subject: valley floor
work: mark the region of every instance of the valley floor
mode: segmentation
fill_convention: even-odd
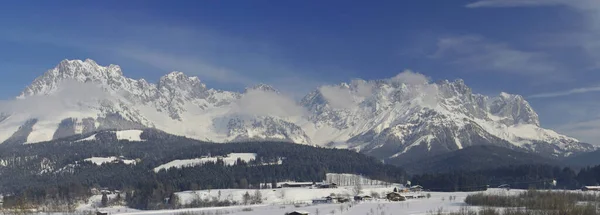
[[[197,208],[192,208],[172,210],[164,210],[142,211],[121,207],[105,208],[99,209],[113,214],[134,215],[190,215],[194,214],[203,215],[216,215],[229,214],[252,215],[283,215],[288,212],[297,211],[305,211],[310,213],[310,215],[327,215],[331,214],[348,215],[408,215],[431,214],[440,210],[447,212],[459,211],[462,208],[469,207],[463,202],[467,195],[478,192],[450,192],[446,193],[436,192],[430,192],[431,197],[422,199],[412,199],[402,202],[392,202],[385,200],[377,200],[339,204],[319,204],[315,205],[306,200],[312,198],[312,196],[320,196],[324,193],[335,193],[335,191],[341,191],[353,189],[350,187],[342,187],[335,189],[319,189],[297,188],[275,189],[278,190],[285,190],[287,202],[280,200],[273,199],[269,200],[269,196],[263,197],[268,200],[263,205],[244,205],[225,207]],[[508,195],[514,195],[525,190],[513,190],[509,191],[498,189],[490,189],[487,191],[479,191],[487,193],[502,193]],[[368,187],[362,191],[368,193],[372,191],[377,192],[393,189],[393,187]],[[213,190],[209,193],[217,193],[221,191],[221,195],[228,195],[239,192],[240,190]],[[289,201],[295,197],[296,195],[298,201],[293,202]],[[196,191],[193,193],[201,193],[209,191]],[[80,207],[79,210],[83,210],[87,207]],[[193,192],[189,191],[184,193],[189,194]],[[248,190],[251,194],[254,190]],[[268,192],[273,190],[262,190]],[[420,194],[426,194],[429,192],[424,192]]]

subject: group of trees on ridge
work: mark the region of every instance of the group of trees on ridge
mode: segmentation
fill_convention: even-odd
[[[170,135],[148,129],[142,134],[143,142],[120,141],[110,134],[104,133],[94,141],[73,142],[82,136],[36,144],[4,146],[0,146],[0,160],[7,165],[0,165],[0,193],[8,194],[5,206],[10,206],[12,202],[23,201],[32,204],[42,204],[48,201],[73,202],[91,194],[87,191],[92,187],[123,191],[128,203],[133,207],[143,209],[164,207],[163,202],[175,192],[187,190],[237,188],[247,188],[258,189],[260,184],[279,182],[288,180],[317,182],[326,180],[326,173],[353,173],[381,180],[402,183],[407,179],[406,173],[398,167],[384,164],[374,158],[349,150],[322,148],[283,142],[253,142],[220,144],[203,142]],[[256,160],[247,163],[239,161],[234,165],[226,165],[221,161],[205,163],[199,166],[176,168],[154,172],[154,168],[177,159],[191,159],[206,156],[225,156],[231,153],[256,153]],[[138,164],[130,165],[123,163],[108,163],[98,165],[82,160],[93,157],[109,157],[112,156],[138,160]],[[281,164],[273,165],[264,165],[278,160],[282,160]]]
[[[175,192],[187,190],[232,188],[251,189],[260,189],[260,184],[271,184],[287,180],[316,182],[326,180],[326,173],[353,173],[373,179],[397,183],[404,183],[409,180],[433,191],[467,191],[483,189],[509,183],[514,188],[550,188],[549,181],[558,180],[556,188],[569,189],[577,189],[585,185],[596,185],[600,183],[600,166],[590,167],[578,170],[550,165],[520,165],[473,171],[464,170],[445,173],[414,175],[410,177],[399,167],[384,164],[374,158],[349,150],[322,148],[282,142],[253,142],[220,144],[203,142],[166,134],[158,131],[146,130],[142,135],[143,142],[132,142],[116,139],[113,133],[99,133],[96,140],[91,141],[73,142],[86,137],[81,135],[39,144],[19,145],[0,145],[0,193],[4,194],[4,207],[14,207],[28,205],[46,205],[50,202],[72,205],[77,202],[85,200],[91,195],[90,188],[98,188],[105,187],[112,190],[121,190],[123,197],[130,207],[141,209],[171,208],[175,203]],[[154,172],[153,168],[177,159],[191,159],[206,156],[224,156],[231,153],[256,153],[256,160],[249,162],[238,161],[235,165],[226,165],[222,162],[206,163],[200,166],[176,168]],[[110,156],[122,157],[140,161],[135,165],[128,165],[121,162],[98,165],[88,162],[82,162],[85,158]],[[280,165],[264,165],[279,160],[283,160]],[[218,202],[197,204],[222,204]]]

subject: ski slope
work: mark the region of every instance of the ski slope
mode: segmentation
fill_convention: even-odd
[[[206,157],[190,159],[176,160],[171,161],[167,163],[154,168],[154,172],[158,172],[163,169],[167,170],[171,168],[175,168],[190,167],[201,165],[208,162],[217,162],[217,160],[221,160],[227,165],[234,165],[239,158],[243,161],[248,162],[256,158],[256,153],[231,153],[224,157],[219,156],[215,157]]]
[[[115,132],[118,140],[139,141],[137,142],[143,141],[145,140],[141,139],[141,134],[144,132],[141,130],[124,130],[122,131],[117,131]]]

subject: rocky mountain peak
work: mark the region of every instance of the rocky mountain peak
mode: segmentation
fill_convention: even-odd
[[[266,84],[261,83],[256,85],[255,85],[251,87],[245,89],[245,92],[247,92],[251,90],[255,90],[267,92],[272,92],[279,93],[276,89],[271,86]]]
[[[591,149],[590,147],[575,140],[540,127],[538,116],[529,104],[522,96],[505,93],[492,97],[474,93],[463,80],[431,82],[428,78],[417,73],[405,72],[389,79],[371,80],[353,80],[347,83],[321,86],[302,98],[300,111],[287,111],[297,109],[297,102],[279,98],[259,97],[250,99],[237,92],[209,89],[196,77],[190,77],[181,72],[172,72],[160,78],[157,83],[149,83],[142,79],[136,80],[125,77],[117,65],[101,66],[92,60],[65,60],[38,78],[22,92],[21,97],[33,95],[47,95],[56,91],[63,81],[69,79],[84,83],[90,82],[100,86],[115,97],[96,103],[92,102],[53,118],[41,119],[36,126],[27,126],[28,112],[8,116],[0,114],[0,128],[8,128],[17,131],[21,125],[30,135],[16,135],[29,142],[46,140],[55,136],[56,125],[62,125],[59,133],[71,134],[80,132],[83,124],[104,129],[152,127],[171,133],[212,141],[223,142],[244,139],[275,139],[320,145],[337,144],[383,158],[413,154],[421,155],[451,151],[478,144],[485,144],[521,148],[536,152],[562,155]],[[272,86],[259,84],[245,90],[277,92]],[[14,134],[0,134],[0,143]],[[72,119],[67,123],[61,123],[65,118]],[[83,115],[85,120],[79,119]]]
[[[159,80],[158,84],[159,86],[172,85],[182,84],[188,86],[200,86],[205,87],[205,85],[201,82],[199,78],[194,76],[190,77],[186,75],[182,72],[176,71],[174,71],[162,77]]]
[[[37,78],[28,86],[23,90],[19,97],[20,98],[36,95],[47,95],[55,92],[62,82],[67,80],[71,80],[82,83],[93,83],[111,86],[117,88],[121,86],[122,83],[127,81],[122,72],[120,67],[116,65],[110,65],[107,67],[100,66],[94,61],[90,59],[83,60],[69,60],[67,59],[62,61],[54,68],[49,70],[41,76]]]
[[[174,71],[160,78],[157,87],[162,94],[168,97],[179,96],[184,98],[188,100],[195,98],[203,98],[206,90],[207,90],[205,84],[201,83],[200,79],[196,77],[189,77],[182,72]]]
[[[514,95],[503,92],[497,97],[492,99],[490,106],[490,112],[495,115],[499,116],[504,117],[503,121],[508,124],[533,124],[540,127],[539,116],[533,109],[530,105],[522,96],[518,95]]]

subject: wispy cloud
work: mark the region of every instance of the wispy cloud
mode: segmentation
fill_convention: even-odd
[[[528,97],[530,98],[546,98],[559,97],[572,95],[592,92],[596,92],[600,91],[600,86],[596,87],[578,88],[564,91],[559,91],[555,92],[545,93],[535,94]]]
[[[113,60],[106,63],[120,64],[125,61],[129,65],[153,67],[165,73],[172,71],[179,71],[195,76],[208,83],[210,87],[219,88],[240,89],[258,83],[264,83],[272,85],[289,94],[304,93],[311,90],[321,82],[302,74],[302,72],[278,59],[279,55],[279,48],[275,45],[267,42],[241,37],[237,37],[198,27],[156,25],[152,26],[127,25],[119,26],[119,37],[108,37],[83,34],[75,36],[54,31],[53,29],[39,29],[39,32],[13,31],[8,35],[1,35],[2,39],[23,43],[36,43],[82,50],[93,55],[81,58],[93,58],[99,56]],[[123,71],[127,74],[136,71]]]
[[[351,81],[349,85],[325,85],[320,87],[319,90],[330,106],[337,109],[345,109],[355,107],[366,99],[371,98],[378,95],[373,93],[375,87],[375,83],[360,79],[356,79]],[[414,71],[406,70],[393,77],[382,80],[388,83],[388,84],[398,86],[402,84],[410,85],[411,90],[406,94],[407,98],[405,99],[413,99],[420,100],[420,105],[424,105],[428,107],[435,107],[438,102],[438,97],[439,93],[437,85],[430,83],[430,78],[422,74],[413,72]]]
[[[573,4],[570,2],[576,2],[582,0],[483,0],[467,4],[466,7],[470,8],[493,7],[525,7],[546,6],[553,6],[558,5]]]
[[[507,44],[490,40],[481,36],[473,35],[463,35],[465,36],[447,37],[439,39],[437,46],[437,51],[430,57],[434,58],[447,60],[467,71],[505,73],[523,76],[534,77],[537,79],[542,78],[548,80],[557,81],[564,78],[560,71],[560,65],[551,59],[547,54],[540,52],[521,50],[514,48]]]
[[[223,67],[219,67],[206,62],[201,59],[188,56],[180,56],[136,48],[130,47],[132,48],[118,48],[114,49],[115,53],[121,56],[141,62],[158,68],[167,71],[175,70],[179,71],[183,71],[188,74],[198,76],[203,79],[207,79],[221,83],[226,83],[241,84],[245,86],[257,83],[259,82],[243,74],[241,74]]]
[[[559,43],[563,46],[568,46],[579,49],[589,58],[589,63],[590,65],[587,70],[600,69],[600,62],[596,59],[600,58],[600,1],[596,0],[481,0],[465,5],[467,8],[489,8],[512,7],[537,7],[562,6],[569,8],[581,15],[585,23],[577,22],[576,26],[579,30],[569,30],[569,32],[561,33],[560,32],[557,40],[549,42],[549,44]]]
[[[557,131],[565,134],[570,136],[577,137],[581,141],[592,144],[600,145],[600,141],[598,141],[600,138],[600,133],[597,131],[600,130],[600,118],[596,118],[590,120],[584,121],[565,124],[565,125],[555,128]]]

